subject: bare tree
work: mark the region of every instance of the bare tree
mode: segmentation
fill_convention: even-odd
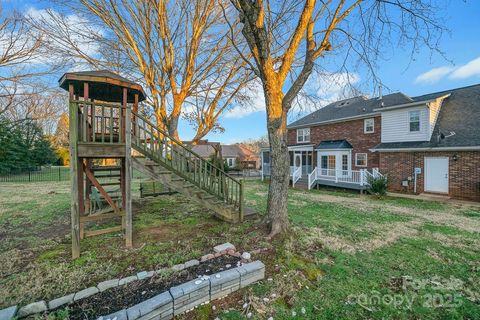
[[[123,75],[138,78],[146,86],[149,93],[149,102],[158,125],[178,139],[178,122],[182,115],[193,125],[196,132],[193,141],[198,141],[210,131],[220,128],[218,120],[223,111],[231,107],[239,90],[248,84],[251,75],[245,68],[241,68],[243,62],[232,46],[226,30],[222,27],[223,15],[218,5],[219,0],[184,0],[166,1],[144,0],[73,0],[68,2],[76,14],[85,17],[80,21],[92,21],[91,24],[103,31],[97,32],[98,37],[90,37],[88,41],[98,42],[105,49],[100,52],[107,52],[108,56],[88,55],[82,48],[68,49],[76,46],[75,40],[80,34],[82,39],[88,39],[90,32],[87,26],[82,33],[72,27],[67,18],[51,13],[44,23],[36,23],[38,28],[52,34],[56,34],[55,42],[60,43],[63,53],[73,52],[74,57],[82,59],[96,68],[107,67],[120,70]],[[127,71],[121,69],[127,59]],[[58,33],[58,28],[64,32]],[[108,47],[113,49],[110,53]]]
[[[382,45],[411,45],[414,53],[422,43],[436,50],[438,38],[443,30],[438,18],[438,11],[431,0],[406,1],[396,0],[317,1],[313,0],[298,1],[294,0],[275,3],[261,0],[230,0],[237,14],[237,23],[241,24],[243,37],[248,46],[247,50],[253,58],[245,60],[261,81],[263,85],[267,115],[267,128],[272,159],[272,172],[268,198],[268,219],[271,230],[270,237],[288,230],[287,201],[289,178],[289,161],[287,143],[287,115],[315,66],[327,65],[333,62],[341,65],[346,71],[355,64],[348,64],[354,58],[368,68],[373,79],[377,79],[375,70],[376,60],[382,54]],[[236,23],[229,23],[234,27]]]
[[[0,117],[8,119],[12,126],[25,121],[34,121],[38,124],[47,132],[52,132],[59,114],[64,103],[59,103],[59,96],[57,91],[51,89],[43,83],[44,77],[55,71],[57,66],[47,61],[46,41],[43,33],[31,29],[25,16],[13,11],[6,14],[0,11]]]
[[[39,57],[39,53],[43,38],[39,35],[33,35],[28,29],[25,23],[24,17],[17,12],[13,12],[7,15],[3,14],[0,8],[0,115],[4,114],[8,111],[16,107],[17,104],[28,98],[27,88],[31,79],[38,75],[38,71],[31,70],[28,66],[28,62]]]

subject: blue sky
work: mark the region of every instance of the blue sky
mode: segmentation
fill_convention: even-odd
[[[440,47],[445,53],[447,60],[438,54],[433,54],[426,48],[422,48],[411,62],[409,52],[400,48],[396,48],[387,54],[390,60],[378,61],[378,73],[385,86],[384,93],[401,91],[411,96],[480,83],[480,48],[479,33],[480,27],[480,1],[472,0],[463,1],[459,0],[446,1],[446,11],[440,14],[446,17],[445,24],[450,33],[445,33],[440,43]],[[221,125],[226,129],[223,134],[212,133],[207,136],[208,140],[229,143],[239,142],[251,138],[257,138],[266,134],[266,116],[264,111],[257,111],[262,108],[257,105],[248,110],[241,112],[232,112],[221,119]],[[3,10],[8,10],[14,7],[21,11],[36,8],[55,7],[47,1],[11,0],[2,0]],[[191,138],[193,132],[186,123],[181,123],[179,129],[181,138],[186,139]],[[361,72],[358,76],[359,84],[366,88],[370,87],[365,77]],[[297,113],[291,116],[292,120],[302,114]],[[371,92],[367,91],[363,93],[370,96]],[[257,100],[261,99],[261,93],[259,93]]]

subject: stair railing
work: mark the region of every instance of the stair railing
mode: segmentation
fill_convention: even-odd
[[[153,160],[161,162],[163,166],[182,178],[214,196],[218,199],[229,205],[233,205],[239,213],[240,221],[243,221],[244,205],[244,196],[243,183],[237,180],[209,161],[206,160],[179,141],[175,139],[144,117],[132,111],[132,147]]]
[[[308,189],[310,190],[312,186],[316,180],[317,176],[317,168],[316,166],[312,172],[308,174]]]
[[[292,176],[292,187],[294,187],[296,182],[301,178],[302,174],[302,167],[300,166],[298,167],[294,167],[293,173]]]

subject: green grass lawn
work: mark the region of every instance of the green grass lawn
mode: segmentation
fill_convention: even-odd
[[[241,291],[224,300],[216,301],[180,318],[191,319],[243,319],[249,311],[254,319],[334,319],[372,318],[480,319],[480,208],[401,198],[378,199],[355,194],[320,190],[308,191],[291,190],[289,196],[289,212],[291,231],[285,238],[267,242],[262,217],[266,208],[268,184],[248,180],[246,184],[246,203],[260,212],[260,218],[233,226],[213,218],[202,208],[177,195],[138,200],[134,204],[134,249],[124,250],[122,238],[114,234],[85,239],[81,241],[82,257],[74,261],[70,261],[69,196],[68,182],[52,183],[0,184],[0,308],[17,303],[21,305],[41,299],[49,299],[84,288],[110,278],[130,275],[136,272],[172,265],[209,252],[214,245],[228,241],[233,243],[241,250],[268,249],[253,257],[266,262],[268,279]],[[244,303],[248,304],[247,310],[241,309]]]

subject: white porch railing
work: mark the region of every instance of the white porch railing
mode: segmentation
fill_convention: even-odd
[[[298,167],[294,167],[292,175],[292,187],[294,187],[296,182],[301,178],[302,174],[302,167],[300,166]]]
[[[329,180],[337,182],[357,184],[362,185],[362,186],[366,184],[366,177],[365,172],[369,172],[365,170],[350,170],[328,169],[318,169],[317,167],[316,174],[316,179],[323,180]]]
[[[313,171],[309,174],[308,175],[308,189],[310,190],[313,184],[316,180],[317,176],[317,167],[315,167]]]

